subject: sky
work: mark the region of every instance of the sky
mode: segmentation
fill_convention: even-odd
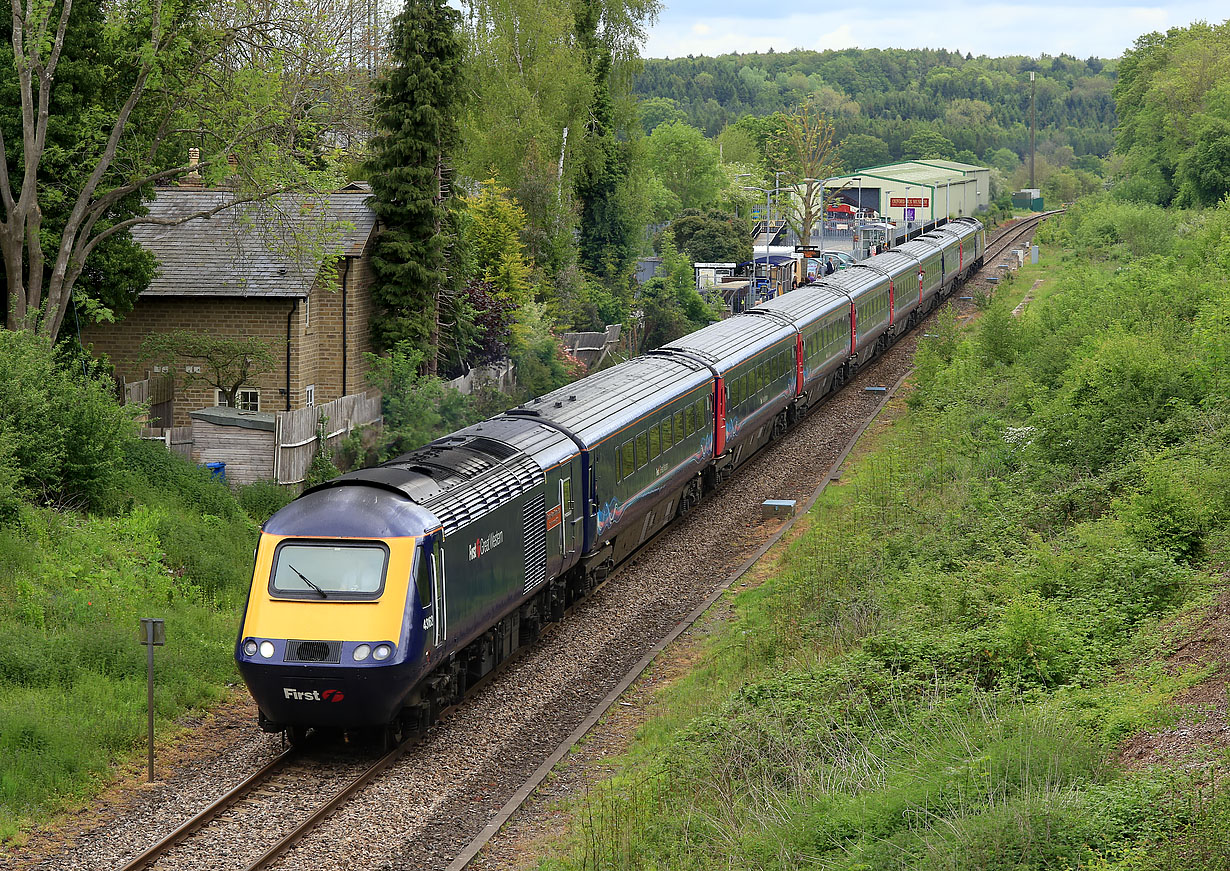
[[[1080,58],[1118,58],[1141,34],[1187,26],[1198,19],[1220,24],[1230,13],[1226,4],[1199,0],[1162,4],[1137,0],[1042,0],[1031,3],[991,2],[984,4],[938,0],[928,3],[879,3],[857,2],[765,6],[763,0],[665,0],[658,21],[651,27],[641,56],[655,58],[790,50],[796,48],[816,50],[851,48],[934,48],[991,56],[1020,55],[1032,56],[1068,54]]]

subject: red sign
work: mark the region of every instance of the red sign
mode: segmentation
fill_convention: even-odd
[[[562,519],[561,507],[558,504],[547,511],[546,528],[549,530],[553,529],[561,523]]]
[[[906,207],[906,198],[902,197],[890,197],[889,204],[890,208],[902,208]]]
[[[908,199],[904,197],[890,197],[889,204],[890,208],[925,208],[929,207],[929,197],[909,197]]]

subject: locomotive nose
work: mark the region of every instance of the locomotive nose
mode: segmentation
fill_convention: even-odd
[[[272,666],[250,666],[244,670],[244,678],[265,720],[282,726],[293,725],[344,728],[381,726],[389,722],[402,705],[403,697],[390,689],[406,684],[406,675],[397,674],[406,666],[391,666],[387,668],[346,668],[315,671],[299,668],[292,672]]]

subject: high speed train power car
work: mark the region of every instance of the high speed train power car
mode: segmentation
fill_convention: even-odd
[[[986,239],[978,221],[964,217],[855,266],[679,339],[651,353],[586,378],[381,465],[344,475],[309,490],[263,524],[235,655],[241,673],[259,708],[260,727],[299,739],[309,728],[342,730],[383,729],[391,736],[427,723],[595,585],[657,530],[687,511],[750,457],[918,321],[982,263]]]

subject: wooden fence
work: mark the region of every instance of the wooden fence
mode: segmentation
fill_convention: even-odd
[[[163,375],[132,382],[120,378],[119,383],[123,404],[148,404],[149,411],[145,421],[149,427],[158,429],[170,427],[173,419],[174,403],[174,382],[171,376]]]
[[[337,441],[357,426],[373,423],[381,419],[381,402],[379,396],[369,396],[365,394],[351,394],[320,406],[278,413],[275,418],[274,439],[273,478],[280,484],[296,485],[303,482],[316,451],[317,432],[322,416],[327,418],[326,435],[331,447],[336,446]]]
[[[193,426],[182,426],[178,427],[149,427],[141,430],[140,439],[160,441],[171,451],[180,455],[191,461],[193,459],[194,441]]]
[[[445,382],[445,386],[453,388],[466,395],[471,395],[478,389],[484,387],[490,387],[501,392],[510,392],[514,386],[514,368],[511,360],[506,359],[501,362],[471,369],[468,373],[450,381]]]

